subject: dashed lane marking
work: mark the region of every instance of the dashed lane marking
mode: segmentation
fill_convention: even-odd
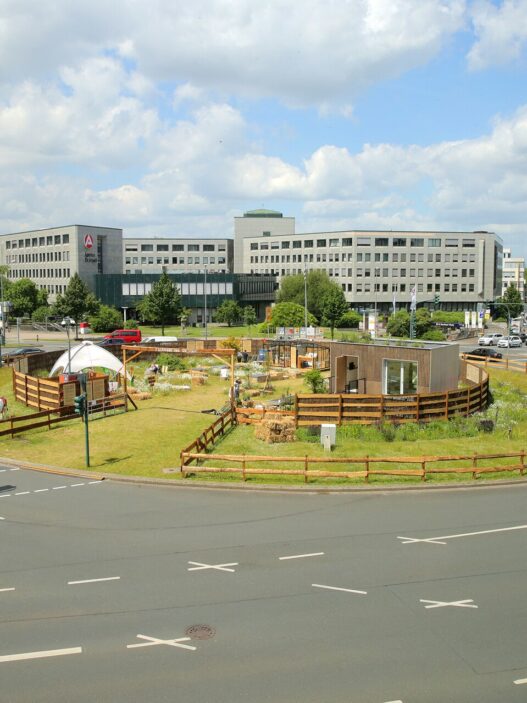
[[[525,679],[519,679],[514,681],[514,684],[519,685],[527,684],[527,678],[523,678]]]
[[[43,651],[30,652],[8,655],[0,656],[0,663],[13,661],[17,661],[62,656],[82,653],[82,647],[73,647],[73,648],[49,650]]]
[[[58,490],[75,487],[87,485],[94,485],[103,483],[103,481],[91,481],[86,483],[82,483],[63,485],[47,488],[38,489],[31,491],[21,491],[14,493],[4,493],[0,498],[5,498],[10,497],[27,495],[40,493],[47,492],[54,490]]]
[[[367,591],[358,590],[332,586],[319,584],[312,584],[312,587],[330,590],[347,592],[357,594],[366,595]]]
[[[8,588],[4,588],[0,589],[0,592],[4,592],[15,591],[15,589],[14,587],[10,587]]]
[[[319,552],[317,553],[313,553],[301,554],[286,556],[279,557],[279,560],[288,560],[302,558],[306,558],[311,557],[320,556],[324,555],[324,552]]]
[[[112,576],[114,577],[109,577],[90,579],[81,580],[73,581],[68,581],[67,584],[70,585],[77,585],[91,583],[110,581],[120,580],[121,576]]]
[[[397,539],[401,540],[402,544],[426,543],[437,544],[447,544],[444,540],[475,536],[513,531],[527,529],[527,525],[519,525],[510,527],[464,533],[442,536],[427,538],[417,538],[398,536]]]

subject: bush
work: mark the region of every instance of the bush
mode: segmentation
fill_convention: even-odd
[[[424,333],[421,337],[421,339],[431,341],[443,341],[446,339],[446,335],[442,331],[438,329],[433,329]]]
[[[52,311],[51,307],[46,305],[47,306],[40,306],[33,311],[32,317],[33,322],[45,322],[47,318],[52,315]]]
[[[186,360],[174,354],[167,353],[163,353],[158,355],[156,362],[160,367],[166,366],[169,371],[184,371],[188,368],[188,364]]]
[[[359,324],[362,320],[362,316],[356,311],[350,310],[342,315],[338,323],[337,327],[342,328],[358,328]]]
[[[123,321],[122,315],[117,309],[110,306],[100,305],[98,313],[89,317],[89,323],[92,330],[97,333],[106,332],[111,332],[122,327]]]
[[[313,369],[304,375],[304,382],[309,388],[312,394],[321,393],[325,390],[326,384],[321,372],[317,369]]]
[[[241,340],[231,336],[221,341],[221,347],[225,349],[234,349],[238,352],[241,351]]]

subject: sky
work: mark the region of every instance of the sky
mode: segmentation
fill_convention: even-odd
[[[495,231],[517,256],[527,253],[527,0],[265,0],[74,0],[0,0],[0,233],[75,224],[122,227],[126,236],[232,237],[233,217],[263,206],[296,217],[296,232],[357,229]]]

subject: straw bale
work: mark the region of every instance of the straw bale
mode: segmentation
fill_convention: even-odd
[[[262,440],[268,443],[280,443],[293,442],[296,438],[294,418],[274,413],[268,413],[265,417],[255,428],[255,438]]]

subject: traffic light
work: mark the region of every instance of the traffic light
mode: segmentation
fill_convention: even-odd
[[[86,397],[84,393],[74,397],[74,407],[75,413],[84,416],[85,412],[86,402]]]
[[[435,294],[434,299],[434,306],[437,307],[439,306],[440,302],[440,296],[439,294]]]

